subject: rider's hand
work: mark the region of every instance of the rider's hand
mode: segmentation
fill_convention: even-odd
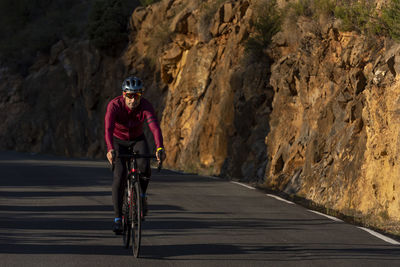
[[[112,149],[108,151],[107,154],[107,158],[110,164],[113,164],[115,157],[115,151]]]
[[[166,153],[164,149],[165,148],[159,148],[156,153],[157,161],[160,163],[164,161],[166,157]]]

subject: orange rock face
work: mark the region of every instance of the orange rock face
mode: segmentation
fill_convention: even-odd
[[[132,30],[131,45],[124,56],[128,66],[145,66],[145,58],[151,58],[157,62],[153,71],[161,76],[161,83],[153,81],[148,93],[154,98],[162,96],[159,106],[163,108],[159,116],[166,141],[165,143],[168,154],[166,165],[172,168],[208,174],[263,179],[266,160],[264,140],[268,126],[267,119],[268,115],[267,106],[271,103],[272,88],[265,88],[267,77],[261,73],[266,69],[254,63],[244,67],[244,41],[249,34],[252,11],[249,1],[229,1],[225,3],[212,1],[198,3],[183,1],[163,1],[143,9],[138,9],[132,14],[131,25]],[[144,72],[140,67],[136,67],[139,73]],[[157,46],[160,41],[163,45]]]
[[[298,42],[290,44],[282,32],[275,37],[277,42],[287,44],[281,47],[275,46],[275,55],[279,55],[276,62],[272,67],[271,83],[275,93],[270,123],[271,130],[266,139],[269,161],[266,172],[266,182],[268,186],[287,193],[301,196],[318,204],[347,215],[358,217],[362,221],[394,232],[399,231],[399,223],[400,219],[399,204],[400,191],[398,189],[399,171],[397,162],[399,146],[398,122],[399,110],[399,86],[397,77],[400,54],[399,46],[377,39],[373,46],[366,38],[350,33],[341,33],[332,26],[313,33],[308,31],[304,32],[298,29]],[[305,20],[301,22],[303,29],[314,22]],[[319,25],[307,27],[320,29]]]

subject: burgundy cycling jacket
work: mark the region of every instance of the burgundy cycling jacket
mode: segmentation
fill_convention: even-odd
[[[105,139],[107,147],[107,150],[114,149],[113,140],[113,136],[121,140],[130,141],[135,139],[143,134],[143,125],[146,121],[154,137],[157,148],[163,147],[163,137],[153,108],[150,102],[142,97],[140,104],[134,110],[130,110],[126,105],[123,96],[118,96],[109,102],[105,117]]]

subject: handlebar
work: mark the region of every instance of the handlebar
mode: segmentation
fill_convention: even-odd
[[[143,158],[157,158],[156,155],[152,154],[139,154],[133,153],[131,154],[118,154],[117,157],[122,158],[136,158],[134,159]]]
[[[128,158],[128,159],[132,158],[136,159],[140,158],[155,159],[158,157],[154,154],[142,154],[132,153],[130,154],[120,154],[116,155],[116,157],[123,158]],[[162,167],[162,161],[160,161],[157,169],[159,173]],[[112,163],[111,170],[112,171],[114,171],[114,163]]]

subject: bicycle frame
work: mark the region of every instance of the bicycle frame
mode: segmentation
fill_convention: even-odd
[[[132,195],[133,191],[133,187],[135,183],[138,183],[140,188],[141,188],[141,184],[140,173],[138,170],[136,158],[133,158],[128,161],[128,166],[127,183],[126,187],[128,188],[128,202],[132,207],[136,207],[137,203],[136,204],[136,199]],[[142,201],[142,199],[141,192],[138,192],[140,201]],[[132,220],[132,227],[135,222],[136,221]],[[131,166],[133,163],[133,167]]]
[[[142,202],[141,181],[141,174],[138,168],[137,159],[140,158],[155,158],[155,155],[145,154],[139,154],[134,153],[126,155],[122,154],[118,156],[128,158],[127,166],[128,168],[126,189],[127,193],[126,197],[124,215],[128,217],[123,217],[124,232],[123,237],[125,247],[129,249],[131,234],[132,236],[132,245],[133,253],[135,257],[139,257],[140,246],[141,240],[141,224],[143,220]]]

